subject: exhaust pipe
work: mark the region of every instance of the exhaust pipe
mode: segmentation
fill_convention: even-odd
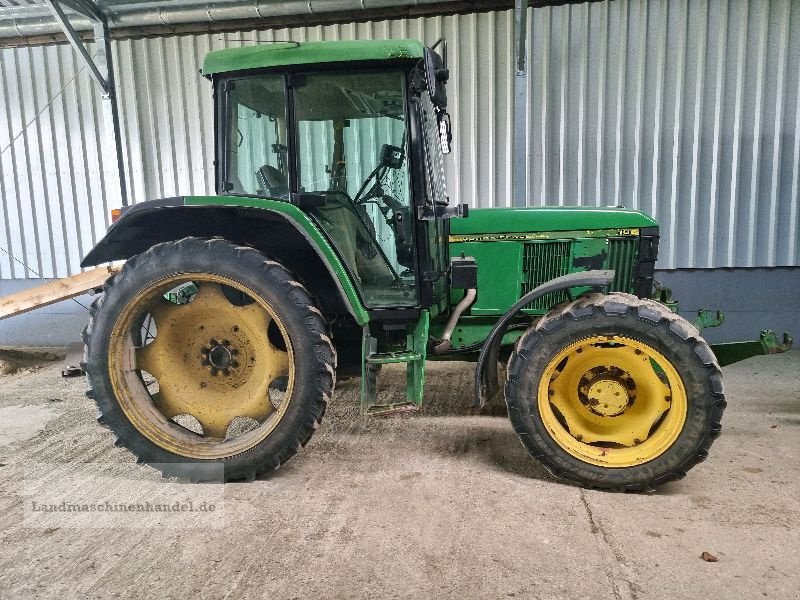
[[[476,288],[471,288],[466,290],[466,294],[453,311],[446,325],[441,341],[433,349],[434,354],[441,354],[450,350],[451,346],[450,340],[453,332],[461,315],[474,302],[476,295]]]

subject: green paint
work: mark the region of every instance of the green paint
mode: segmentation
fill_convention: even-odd
[[[186,196],[183,202],[188,206],[197,206],[208,205],[257,208],[283,214],[292,220],[301,231],[320,252],[324,261],[326,261],[330,270],[336,277],[350,304],[354,318],[359,325],[364,325],[369,321],[369,317],[362,303],[354,285],[334,250],[309,217],[297,207],[287,202],[277,201],[254,197],[230,196]]]
[[[408,401],[418,406],[422,404],[424,387],[424,382],[425,364],[429,334],[430,320],[430,313],[427,311],[422,311],[419,319],[412,333],[407,336],[407,344],[410,349],[420,355],[420,359],[407,363],[406,373],[407,387],[406,392]]]
[[[756,356],[769,354],[761,341],[744,341],[742,342],[737,342],[716,344],[712,344],[711,347],[717,359],[720,366],[725,366]]]
[[[564,233],[547,232],[547,239],[527,239],[523,241],[484,241],[450,242],[450,256],[464,254],[475,258],[478,265],[478,296],[468,312],[468,316],[501,316],[525,293],[546,282],[564,274],[595,269],[614,269],[617,273],[610,291],[631,292],[631,268],[638,254],[637,238],[633,236],[588,236],[586,231],[572,231]],[[543,315],[554,305],[569,299],[565,292],[556,292],[533,302],[524,312],[530,315]],[[463,298],[463,291],[452,291],[449,299],[452,307]],[[588,288],[577,288],[571,291],[575,297]]]
[[[791,335],[784,333],[783,342],[779,341],[777,335],[771,330],[763,330],[760,335],[760,339],[756,341],[750,341],[716,344],[710,345],[721,367],[755,356],[782,353],[792,348],[793,340]]]
[[[454,219],[451,223],[451,236],[470,234],[527,233],[543,233],[548,237],[551,232],[568,231],[572,232],[581,231],[585,237],[588,231],[613,230],[615,235],[626,235],[624,230],[657,226],[657,222],[643,213],[629,209],[621,208],[586,207],[549,207],[472,209],[466,219]],[[637,231],[627,235],[637,235]]]
[[[451,233],[448,240],[452,243],[467,242],[529,242],[581,238],[587,238],[606,239],[610,237],[628,237],[633,238],[639,235],[640,228],[620,228],[614,229],[559,231],[516,232],[478,233],[457,234]]]
[[[390,364],[407,363],[421,360],[421,356],[418,352],[410,351],[398,351],[396,352],[389,352],[366,357],[366,362],[370,364]]]
[[[370,335],[369,328],[365,327],[362,335],[361,388],[360,398],[361,402],[361,412],[366,415],[370,407],[376,404],[378,367],[377,365],[369,362],[369,357],[375,353],[376,349],[377,340]]]
[[[469,315],[501,315],[519,299],[521,287],[521,271],[523,244],[515,242],[503,242],[493,243],[468,242],[451,244],[450,256],[459,256],[462,252],[475,258],[478,265],[478,289],[476,301],[469,310]],[[463,290],[451,291],[451,305],[457,304],[464,296]]]
[[[406,335],[406,349],[388,352],[377,352],[379,339],[372,336],[368,328],[364,329],[362,340],[362,360],[361,405],[362,413],[371,415],[386,414],[398,409],[420,406],[423,398],[425,365],[430,323],[430,312],[423,310],[412,331]],[[383,364],[396,364],[406,362],[406,393],[407,401],[403,403],[381,404],[377,403],[377,366]]]
[[[457,326],[453,332],[451,340],[452,348],[455,350],[481,343],[485,340],[497,320],[495,317],[475,317],[465,316],[460,319]],[[432,322],[430,328],[431,338],[440,339],[446,324],[443,320],[436,323]],[[512,345],[522,333],[522,330],[511,330],[504,335],[502,345]],[[438,359],[433,354],[428,359]]]
[[[693,323],[696,328],[701,332],[706,328],[711,328],[721,326],[724,321],[724,314],[718,310],[714,312],[707,309],[700,309],[698,312],[698,316]]]
[[[363,40],[359,41],[335,41],[263,44],[215,51],[206,55],[201,72],[206,76],[221,73],[295,65],[307,65],[336,62],[346,62],[405,59],[419,59],[423,57],[424,45],[417,40]]]
[[[679,302],[672,296],[672,290],[659,284],[655,287],[652,299],[653,299],[664,305],[672,312],[678,314],[680,311]],[[694,323],[697,327],[697,322]]]

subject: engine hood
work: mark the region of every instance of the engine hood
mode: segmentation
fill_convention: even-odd
[[[471,209],[467,218],[450,220],[451,234],[515,233],[612,229],[633,229],[659,226],[655,220],[641,212],[625,208],[591,207],[560,207],[549,206],[545,207]]]

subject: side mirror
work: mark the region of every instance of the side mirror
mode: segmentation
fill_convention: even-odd
[[[402,166],[405,158],[403,149],[399,147],[387,144],[383,144],[380,151],[380,164],[388,168],[398,169]]]
[[[452,147],[452,132],[450,116],[446,111],[442,110],[438,114],[437,118],[440,146],[442,154],[446,155],[451,153]]]
[[[426,47],[424,53],[424,57],[426,80],[431,99],[434,105],[440,108],[445,108],[447,105],[447,97],[445,85],[449,79],[449,71],[446,67],[442,58],[435,50]]]

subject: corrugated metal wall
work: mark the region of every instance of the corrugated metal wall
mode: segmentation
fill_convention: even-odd
[[[69,45],[0,50],[0,200],[4,212],[0,230],[0,275],[3,279],[33,277],[34,273],[24,267],[23,263],[47,277],[77,272],[80,257],[106,228],[106,212],[100,137],[102,119],[99,96],[92,87],[86,71],[81,72],[81,66]]]
[[[620,204],[652,213],[661,222],[663,238],[659,268],[800,265],[800,3],[789,0],[668,1],[619,0],[530,10],[528,133],[529,204]],[[507,206],[510,202],[511,77],[512,12],[502,12],[283,30],[117,41],[114,45],[130,195],[136,201],[174,195],[211,193],[213,188],[210,86],[196,74],[207,51],[276,39],[311,40],[412,37],[431,43],[442,35],[448,39],[452,77],[449,91],[457,145],[447,164],[452,199],[476,206]],[[0,50],[0,195],[4,218],[0,228],[0,246],[47,277],[77,272],[79,259],[103,232],[107,217],[99,137],[102,126],[99,94],[68,46]],[[0,250],[0,278],[34,277]]]

